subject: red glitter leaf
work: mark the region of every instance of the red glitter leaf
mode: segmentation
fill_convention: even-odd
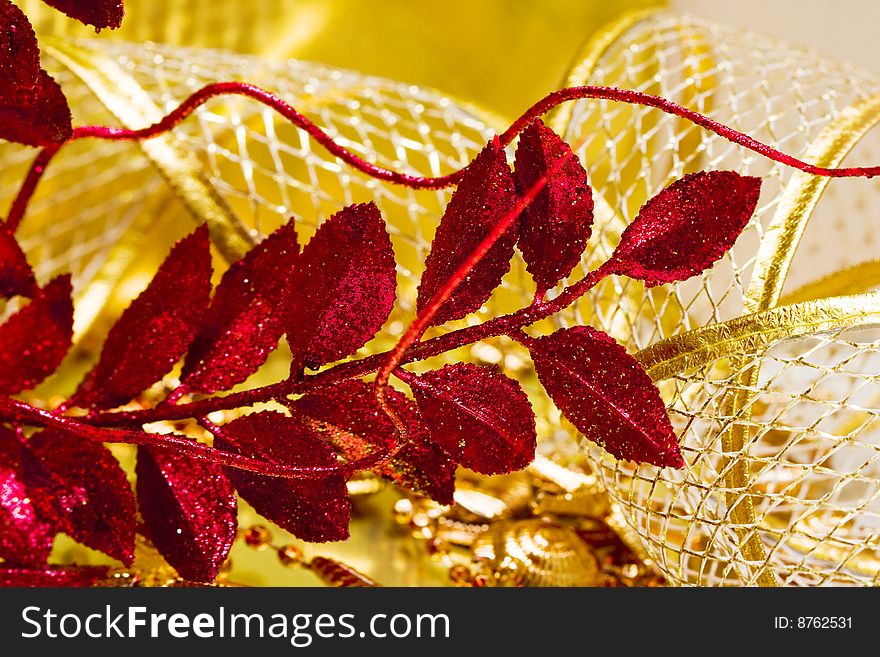
[[[65,141],[72,133],[70,110],[60,87],[40,66],[39,50],[35,34],[27,18],[22,11],[8,0],[0,0],[0,138],[34,146],[44,146]]]
[[[33,146],[46,146],[66,141],[72,134],[71,116],[69,107],[60,87],[54,79],[42,70],[34,86],[6,88],[0,83],[0,139],[11,141]]]
[[[90,587],[109,576],[109,568],[105,566],[59,567],[50,566],[43,568],[22,568],[0,567],[0,587],[26,587],[30,588],[43,587]]]
[[[129,401],[164,376],[185,353],[195,337],[209,305],[211,262],[207,228],[202,226],[189,236],[178,242],[162,264],[149,285],[127,308],[111,330],[104,344],[99,362],[83,382],[69,402],[73,405],[109,408]]]
[[[36,83],[40,72],[40,54],[35,33],[24,12],[9,0],[0,0],[0,86],[8,85],[29,87]]]
[[[45,564],[51,550],[55,534],[49,525],[40,519],[25,487],[22,470],[21,444],[16,433],[0,426],[0,556],[5,562],[38,567]]]
[[[587,174],[567,143],[537,119],[525,129],[520,137],[515,160],[515,177],[519,193],[524,194],[561,160],[565,161],[531,204],[525,208],[520,218],[520,235],[518,244],[529,271],[540,289],[548,289],[570,273],[578,263],[590,237],[593,218],[593,206],[592,191],[588,183]]]
[[[98,30],[105,28],[117,29],[121,24],[124,13],[123,0],[43,0],[46,4],[83,23],[94,27]]]
[[[435,235],[418,290],[417,308],[420,313],[502,218],[513,209],[517,201],[513,176],[507,163],[504,151],[497,138],[488,144],[467,168],[442,217]],[[477,310],[486,301],[509,269],[518,232],[515,222],[498,240],[440,308],[433,318],[432,325],[458,319]]]
[[[282,528],[307,541],[315,542],[338,541],[349,537],[348,525],[351,510],[345,482],[341,475],[312,479],[296,479],[268,477],[230,468],[226,471],[242,498],[252,505],[256,511]],[[301,466],[332,466],[338,463],[333,450],[296,419],[270,410],[238,418],[223,427],[215,437],[214,445],[225,451],[261,459],[282,465]]]
[[[124,471],[112,454],[104,445],[55,429],[46,429],[34,435],[27,443],[23,454],[25,482],[40,516],[52,524],[55,529],[66,533],[76,540],[131,566],[134,557],[135,521],[135,501]]]
[[[754,212],[760,194],[761,178],[745,177],[731,171],[710,171],[690,174],[672,184],[647,202],[633,221],[623,232],[618,246],[610,260],[611,271],[644,281],[649,286],[685,280],[710,267],[733,245]]]
[[[289,290],[294,277],[299,250],[294,222],[290,221],[252,249],[246,256],[227,270],[217,288],[209,309],[202,321],[203,327],[191,346],[183,367],[182,383],[188,391],[206,393],[228,389],[246,379],[262,365],[286,329],[285,314],[280,310],[287,307]]]
[[[34,387],[57,368],[69,350],[72,339],[73,311],[70,276],[65,275],[55,279],[44,288],[37,291],[30,303],[11,316],[0,327],[0,394],[14,394]]]
[[[588,438],[603,447],[616,458],[650,463],[662,467],[682,467],[684,463],[662,399],[650,378],[635,358],[607,334],[585,325],[558,331],[546,337],[524,340],[530,350],[538,377],[561,412]]]
[[[483,474],[495,474],[511,472],[523,468],[534,459],[536,444],[535,416],[527,397],[517,382],[504,375],[499,368],[458,363],[419,375],[406,375],[404,379],[412,389],[420,410],[435,440],[466,467]]]
[[[13,234],[0,227],[0,297],[9,297],[20,295],[31,297],[36,291],[37,287],[33,271]]]
[[[379,210],[373,203],[347,206],[321,225],[300,256],[297,275],[291,289],[290,322],[287,333],[293,357],[292,372],[296,375],[303,365],[314,368],[350,355],[373,338],[387,319],[394,305],[396,281],[394,257],[392,246]]]
[[[136,489],[139,508],[151,540],[168,562],[183,577],[189,580],[210,582],[216,577],[232,546],[237,530],[237,501],[233,487],[220,466],[203,461],[197,461],[169,450],[161,450],[140,446],[138,450],[136,470]]]
[[[395,440],[395,428],[389,417],[380,409],[373,386],[360,380],[349,380],[305,396],[290,405],[313,431],[334,447],[346,460],[351,461],[367,456],[379,449],[393,447]],[[387,389],[388,401],[408,429],[409,440],[389,463],[377,469],[377,473],[401,486],[419,494],[427,496],[442,504],[452,504],[456,463],[448,453],[432,439],[414,403],[395,389]]]

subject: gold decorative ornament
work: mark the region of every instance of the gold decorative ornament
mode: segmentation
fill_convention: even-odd
[[[538,520],[522,520],[497,523],[477,538],[472,549],[475,561],[488,572],[486,582],[491,586],[595,586],[601,584],[603,580],[596,558],[572,528]]]

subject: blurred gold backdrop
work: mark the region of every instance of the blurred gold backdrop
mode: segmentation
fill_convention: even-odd
[[[448,0],[441,2],[402,0],[252,0],[243,3],[233,0],[125,0],[126,15],[120,30],[102,32],[100,37],[140,42],[153,41],[188,47],[227,49],[277,60],[292,57],[432,87],[490,109],[508,118],[517,114],[534,100],[557,87],[574,61],[579,47],[601,26],[627,10],[665,5],[665,0],[613,0],[600,2],[577,0]],[[95,35],[93,31],[50,9],[39,0],[15,0],[25,9],[40,33],[83,37]]]

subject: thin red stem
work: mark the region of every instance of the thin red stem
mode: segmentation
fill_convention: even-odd
[[[86,126],[75,129],[73,139],[88,137],[119,140],[133,140],[148,139],[170,130],[208,100],[217,96],[233,94],[250,97],[273,109],[292,123],[305,131],[332,154],[353,167],[375,178],[411,187],[434,189],[455,184],[463,174],[463,169],[438,177],[415,176],[392,170],[367,162],[336,142],[330,135],[275,94],[250,84],[239,82],[220,82],[205,86],[195,92],[161,120],[147,127],[135,130],[102,126]],[[831,168],[818,167],[777,150],[749,136],[704,115],[661,97],[637,91],[604,86],[576,86],[562,89],[549,94],[531,106],[499,137],[503,147],[509,145],[528,124],[562,103],[582,99],[601,99],[656,108],[666,113],[683,118],[720,136],[775,161],[814,175],[833,177],[871,177],[880,174],[880,166]]]
[[[226,95],[242,95],[256,100],[274,110],[297,127],[305,131],[332,154],[351,166],[374,178],[397,184],[413,187],[434,189],[449,186],[460,178],[462,171],[436,178],[417,176],[395,171],[367,162],[338,143],[325,131],[278,96],[254,85],[240,82],[220,82],[207,85],[195,92],[159,121],[142,129],[130,129],[102,126],[82,126],[75,129],[72,140],[89,137],[112,140],[140,140],[152,138],[170,130],[191,114],[200,106],[214,97]]]
[[[656,108],[666,113],[683,118],[724,138],[772,160],[813,175],[828,177],[872,177],[880,174],[880,166],[827,168],[816,166],[784,153],[747,135],[697,112],[659,96],[637,91],[603,86],[576,86],[562,89],[549,94],[534,104],[516,120],[500,137],[502,144],[509,144],[531,122],[564,102],[583,99],[601,99]]]
[[[304,467],[288,466],[225,452],[176,434],[156,434],[136,431],[104,428],[84,423],[75,418],[36,408],[24,402],[0,396],[0,417],[12,422],[29,424],[44,427],[57,428],[96,442],[140,445],[175,450],[192,458],[271,477],[302,479],[324,478],[330,475],[341,475],[347,478],[359,471],[374,467],[377,457],[372,455],[337,466],[314,466]]]
[[[60,143],[42,148],[34,159],[24,180],[11,206],[5,222],[6,228],[11,232],[15,232],[24,216],[29,203],[49,163],[64,143]]]

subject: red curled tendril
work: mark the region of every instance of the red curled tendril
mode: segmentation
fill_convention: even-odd
[[[457,183],[463,174],[464,168],[439,177],[424,177],[396,171],[365,161],[335,141],[333,137],[278,96],[257,86],[240,82],[217,82],[197,90],[158,122],[140,129],[131,129],[97,125],[76,127],[69,141],[87,138],[121,141],[136,141],[155,137],[171,130],[203,104],[214,97],[226,95],[240,95],[252,98],[274,110],[293,124],[305,131],[332,154],[359,171],[376,179],[417,189],[441,189]],[[534,120],[564,102],[587,99],[601,99],[656,108],[666,113],[683,118],[724,138],[775,161],[813,175],[828,177],[872,177],[880,174],[880,166],[828,168],[813,165],[778,150],[728,126],[664,98],[638,91],[602,86],[577,86],[552,92],[531,106],[500,135],[500,144],[506,147]],[[63,144],[47,147],[37,156],[25,181],[18,193],[7,220],[7,226],[13,230],[19,224],[27,204],[49,161]]]

